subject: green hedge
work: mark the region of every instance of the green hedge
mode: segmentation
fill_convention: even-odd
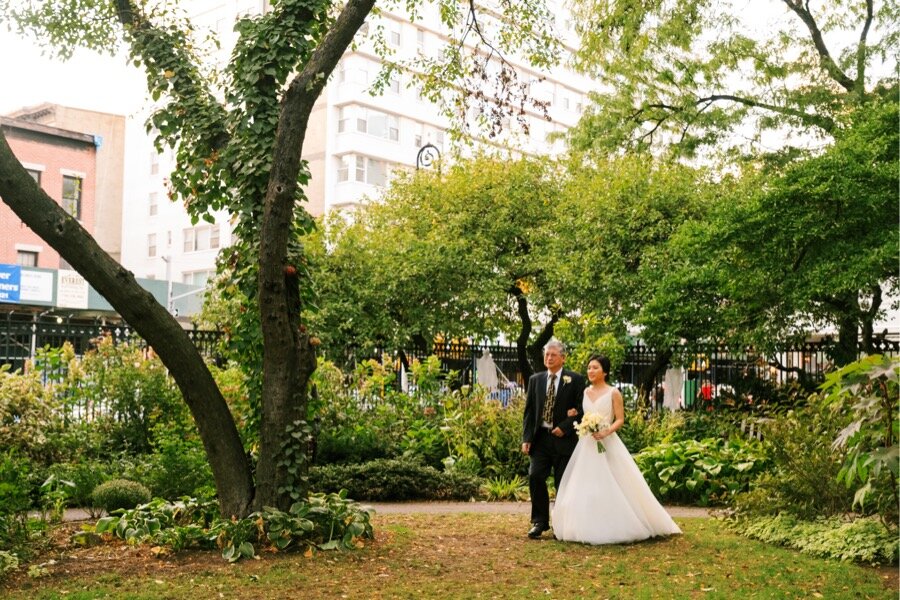
[[[139,505],[149,502],[151,498],[150,491],[144,486],[139,483],[122,479],[114,479],[99,485],[92,494],[93,505],[102,508],[108,513],[120,509],[132,509]]]
[[[310,489],[320,492],[336,493],[345,488],[348,496],[357,500],[380,501],[425,500],[466,500],[478,495],[481,484],[480,478],[457,472],[445,473],[413,459],[380,459],[358,464],[315,466],[310,469]]]

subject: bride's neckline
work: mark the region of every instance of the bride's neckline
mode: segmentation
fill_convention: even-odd
[[[589,402],[594,403],[598,402],[602,398],[612,389],[612,386],[606,386],[603,390],[598,392],[599,395],[595,398],[592,398],[590,392],[591,390],[596,389],[592,386],[588,386],[590,387],[585,388],[585,394]]]

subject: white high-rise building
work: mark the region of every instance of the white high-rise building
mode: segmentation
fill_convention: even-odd
[[[448,123],[436,106],[423,98],[407,76],[401,75],[390,81],[381,95],[373,96],[368,91],[380,69],[380,60],[363,31],[383,27],[385,41],[401,59],[438,54],[447,38],[434,5],[427,5],[414,23],[403,14],[386,11],[372,17],[357,37],[362,42],[346,52],[311,114],[302,157],[308,161],[312,177],[306,192],[309,199],[307,210],[315,216],[337,209],[351,209],[368,197],[375,197],[397,169],[414,170],[420,149],[428,143],[436,147],[446,161],[451,156]],[[231,243],[231,225],[226,214],[217,214],[215,225],[202,222],[192,226],[183,205],[169,201],[164,180],[174,164],[171,156],[157,154],[148,135],[142,133],[141,119],[132,119],[128,162],[123,244],[123,264],[140,276],[204,285],[208,277],[215,272],[215,258],[219,249]],[[551,154],[561,149],[560,142],[551,145],[546,136],[566,130],[578,121],[587,101],[587,93],[597,87],[592,81],[561,66],[546,74],[513,57],[506,57],[515,68],[520,80],[529,84],[531,97],[548,103],[549,120],[538,110],[526,111],[527,134],[515,118],[506,123],[499,141],[482,138],[475,143],[515,149],[515,153]],[[213,32],[221,41],[223,61],[235,43],[234,22],[239,16],[259,13],[268,7],[266,0],[194,0],[188,4],[194,28]],[[562,4],[553,12],[558,16],[557,29],[565,33],[567,44],[575,40]]]

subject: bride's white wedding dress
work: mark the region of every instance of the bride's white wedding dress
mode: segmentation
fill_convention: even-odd
[[[613,544],[643,540],[651,537],[678,534],[682,532],[654,496],[629,452],[615,432],[601,440],[606,451],[602,453],[598,452],[597,443],[590,435],[580,439],[564,473],[552,513],[552,526],[555,537],[560,540],[582,542],[592,544]],[[583,407],[585,413],[598,412],[608,416],[610,422],[614,422],[611,388],[593,402],[584,392]]]

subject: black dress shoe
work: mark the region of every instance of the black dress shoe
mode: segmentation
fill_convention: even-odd
[[[530,539],[539,539],[544,531],[548,531],[550,529],[549,525],[542,523],[534,523],[532,527],[527,534]]]

